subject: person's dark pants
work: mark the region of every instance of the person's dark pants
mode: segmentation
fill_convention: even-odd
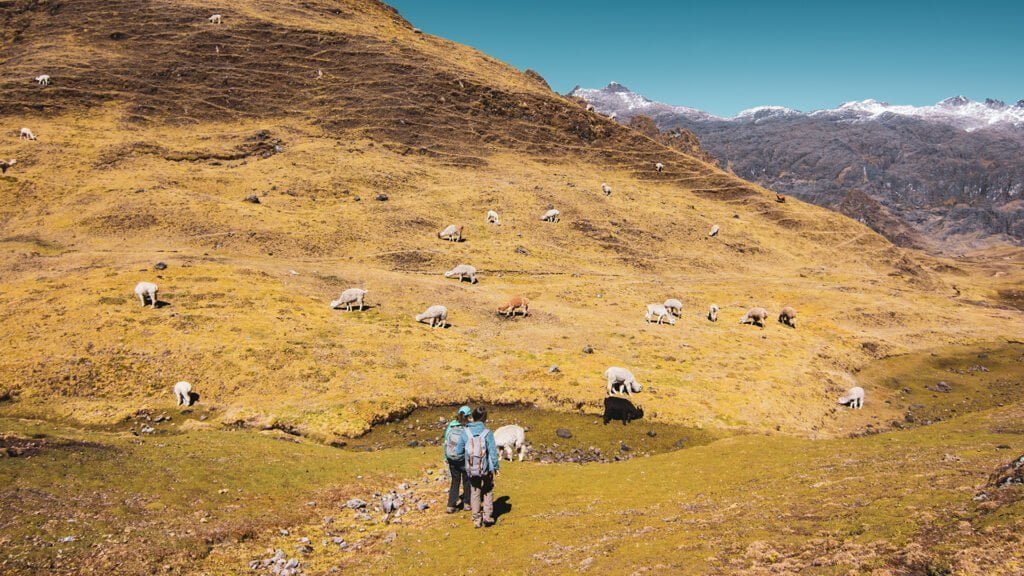
[[[468,506],[470,502],[470,485],[468,477],[466,473],[464,461],[454,461],[448,460],[449,471],[451,480],[448,497],[448,501],[447,506],[454,509],[457,505],[460,493],[460,485],[461,483],[463,507]]]

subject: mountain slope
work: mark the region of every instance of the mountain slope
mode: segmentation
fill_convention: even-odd
[[[781,107],[761,107],[745,111],[732,118],[720,118],[694,109],[653,102],[614,82],[602,90],[577,89],[573,94],[593,103],[604,114],[614,113],[625,122],[637,115],[651,116],[662,130],[682,128],[696,132],[703,146],[739,176],[813,203],[835,209],[864,222],[903,246],[932,246],[950,251],[997,242],[1021,243],[1024,239],[1021,196],[1024,191],[1024,104],[1009,106],[998,101],[972,102],[959,96],[928,107],[893,106],[875,101],[850,102],[836,109],[804,113]],[[864,204],[845,200],[850,193],[867,195],[880,208],[859,211],[852,208]],[[892,218],[879,216],[880,210]]]
[[[907,255],[856,222],[799,201],[778,205],[771,193],[579,107],[526,75],[467,48],[419,33],[383,4],[365,1],[292,4],[252,0],[225,8],[223,25],[207,23],[208,9],[191,2],[84,2],[4,4],[4,126],[31,126],[40,139],[22,142],[6,131],[3,154],[21,160],[1,183],[5,195],[2,323],[12,342],[0,365],[12,377],[3,383],[4,410],[108,423],[149,405],[167,403],[171,383],[188,379],[225,422],[281,427],[323,439],[352,434],[412,406],[473,398],[598,411],[603,394],[602,372],[608,365],[629,365],[651,389],[654,419],[730,428],[781,429],[810,434],[835,432],[833,396],[851,383],[855,366],[883,353],[1013,332],[1015,316],[1006,310],[957,306],[948,282],[932,263]],[[737,318],[753,305],[798,307],[808,320],[798,331],[736,325]],[[676,329],[644,324],[643,305],[681,296],[688,314]],[[327,310],[327,302],[353,284],[367,288],[373,308],[358,314]],[[492,310],[516,291],[535,301],[531,318],[504,322]],[[437,302],[450,308],[452,329],[430,332],[411,316]],[[140,280],[156,281],[167,307],[141,309],[130,290]],[[480,268],[480,285],[460,285],[441,274],[460,262]],[[466,243],[441,243],[435,233],[450,222],[466,225]],[[551,205],[562,210],[562,222],[550,226],[537,219]],[[712,324],[702,317],[712,301],[723,307],[723,322]],[[492,207],[503,213],[501,227],[485,226],[482,215]],[[965,296],[983,297],[989,288],[961,282]],[[47,88],[31,83],[40,71],[54,78]],[[598,192],[601,181],[614,187],[611,198]],[[706,236],[713,223],[723,228],[717,239]],[[769,403],[754,390],[774,390]],[[936,331],[936,318],[954,327]]]

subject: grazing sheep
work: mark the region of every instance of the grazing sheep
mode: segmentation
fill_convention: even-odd
[[[0,160],[0,173],[5,174],[7,170],[13,166],[17,163],[17,159],[12,159],[8,160]]]
[[[350,288],[343,291],[338,298],[330,303],[330,309],[336,309],[343,305],[346,311],[351,311],[355,305],[361,312],[364,308],[364,298],[368,290],[357,288]]]
[[[797,313],[795,309],[791,307],[787,306],[782,309],[778,318],[779,322],[794,328],[796,328],[795,324],[795,320]]]
[[[49,75],[43,74],[44,75],[37,76],[34,80],[38,85],[42,86],[46,86],[50,84],[51,79]]]
[[[670,298],[665,301],[663,305],[673,316],[677,317],[681,317],[682,307],[683,307],[682,303],[678,299]]]
[[[444,306],[440,305],[433,305],[422,313],[415,316],[417,322],[429,321],[431,328],[438,327],[438,326],[444,328],[447,324],[448,309]]]
[[[560,216],[560,211],[556,209],[550,209],[541,216],[540,219],[541,221],[552,222],[559,222]]]
[[[718,234],[720,229],[719,225],[715,224],[711,229],[708,236],[711,237],[716,237]]]
[[[502,314],[508,317],[514,316],[517,312],[521,311],[524,317],[529,314],[529,300],[526,298],[519,295],[515,295],[506,302],[497,308],[497,313]]]
[[[606,183],[602,183],[601,185],[601,189],[603,193],[607,196],[610,196],[612,193],[612,188]]]
[[[856,386],[849,389],[846,394],[842,396],[838,399],[838,403],[842,405],[846,405],[851,408],[860,409],[862,408],[865,394],[864,389],[858,386]]]
[[[739,323],[744,324],[750,323],[764,328],[764,323],[768,316],[768,312],[764,308],[758,307],[754,307],[749,310],[741,319]]]
[[[711,304],[707,316],[708,320],[713,322],[717,322],[718,315],[720,308],[715,304]]]
[[[457,277],[460,281],[460,282],[468,278],[471,283],[475,285],[478,281],[476,275],[477,269],[471,265],[461,264],[444,273],[445,278],[450,278]]]
[[[629,370],[619,367],[611,367],[606,370],[604,374],[607,379],[607,394],[610,396],[615,395],[618,388],[624,390],[627,395],[641,392],[642,386],[636,380],[634,376]]]
[[[526,452],[525,433],[525,429],[518,425],[504,425],[493,432],[494,440],[498,451],[499,457],[507,457],[508,461],[513,461],[513,454],[518,453],[518,461],[523,461]]]
[[[631,422],[630,421],[643,418],[644,412],[642,407],[633,404],[630,400],[623,398],[609,396],[604,399],[604,405],[603,422],[606,426],[611,420],[621,420],[624,426]]]
[[[498,213],[493,210],[488,210],[486,218],[486,222],[491,224],[500,225],[500,218]]]
[[[214,15],[209,16],[208,21],[213,24],[222,24],[223,16],[220,14],[214,14]]]
[[[655,164],[655,167],[658,173],[660,173],[664,171],[665,166],[663,163],[659,162]]]
[[[463,238],[463,227],[451,224],[438,233],[438,238],[439,238],[453,242],[461,242]]]
[[[37,139],[36,135],[27,127],[21,128],[19,137],[22,139],[33,140],[33,141]]]
[[[654,304],[648,304],[646,307],[647,310],[645,316],[646,322],[651,323],[655,318],[657,319],[656,323],[660,325],[663,321],[667,321],[669,325],[673,325],[677,322],[675,318],[663,304]]]
[[[156,284],[149,282],[139,282],[136,286],[134,290],[135,295],[138,297],[143,307],[146,307],[146,299],[148,298],[153,308],[157,308],[158,297],[157,299],[158,287]]]
[[[176,398],[177,404],[179,406],[183,405],[187,407],[191,405],[192,400],[191,393],[192,387],[190,383],[185,381],[179,381],[173,387],[173,392]]]
[[[596,110],[595,106],[591,104],[588,103],[586,106],[586,111],[591,112],[595,112]]]

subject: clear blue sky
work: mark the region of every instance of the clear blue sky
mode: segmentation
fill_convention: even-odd
[[[1012,103],[1024,98],[1024,15],[1020,1],[991,0],[983,3],[938,0],[829,2],[712,0],[693,2],[686,0],[386,0],[422,30],[472,46],[519,68],[534,68],[560,93],[577,85],[600,88],[613,79],[658,101],[697,107],[724,116],[758,105],[782,105],[803,110],[830,108],[846,101],[873,98],[896,104],[930,104],[959,93],[973,99],[996,98]]]

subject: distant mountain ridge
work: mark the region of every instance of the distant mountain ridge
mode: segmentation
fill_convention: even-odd
[[[845,103],[837,108],[806,113],[776,105],[749,109],[727,119],[697,109],[657,102],[614,82],[602,89],[575,88],[570,94],[628,125],[636,116],[650,117],[662,132],[683,128],[697,134],[701,147],[739,176],[765,186],[838,211],[864,222],[899,245],[952,251],[997,242],[1024,243],[1024,99],[1012,105],[990,99],[979,103],[957,95],[931,106],[898,106],[872,100]]]

